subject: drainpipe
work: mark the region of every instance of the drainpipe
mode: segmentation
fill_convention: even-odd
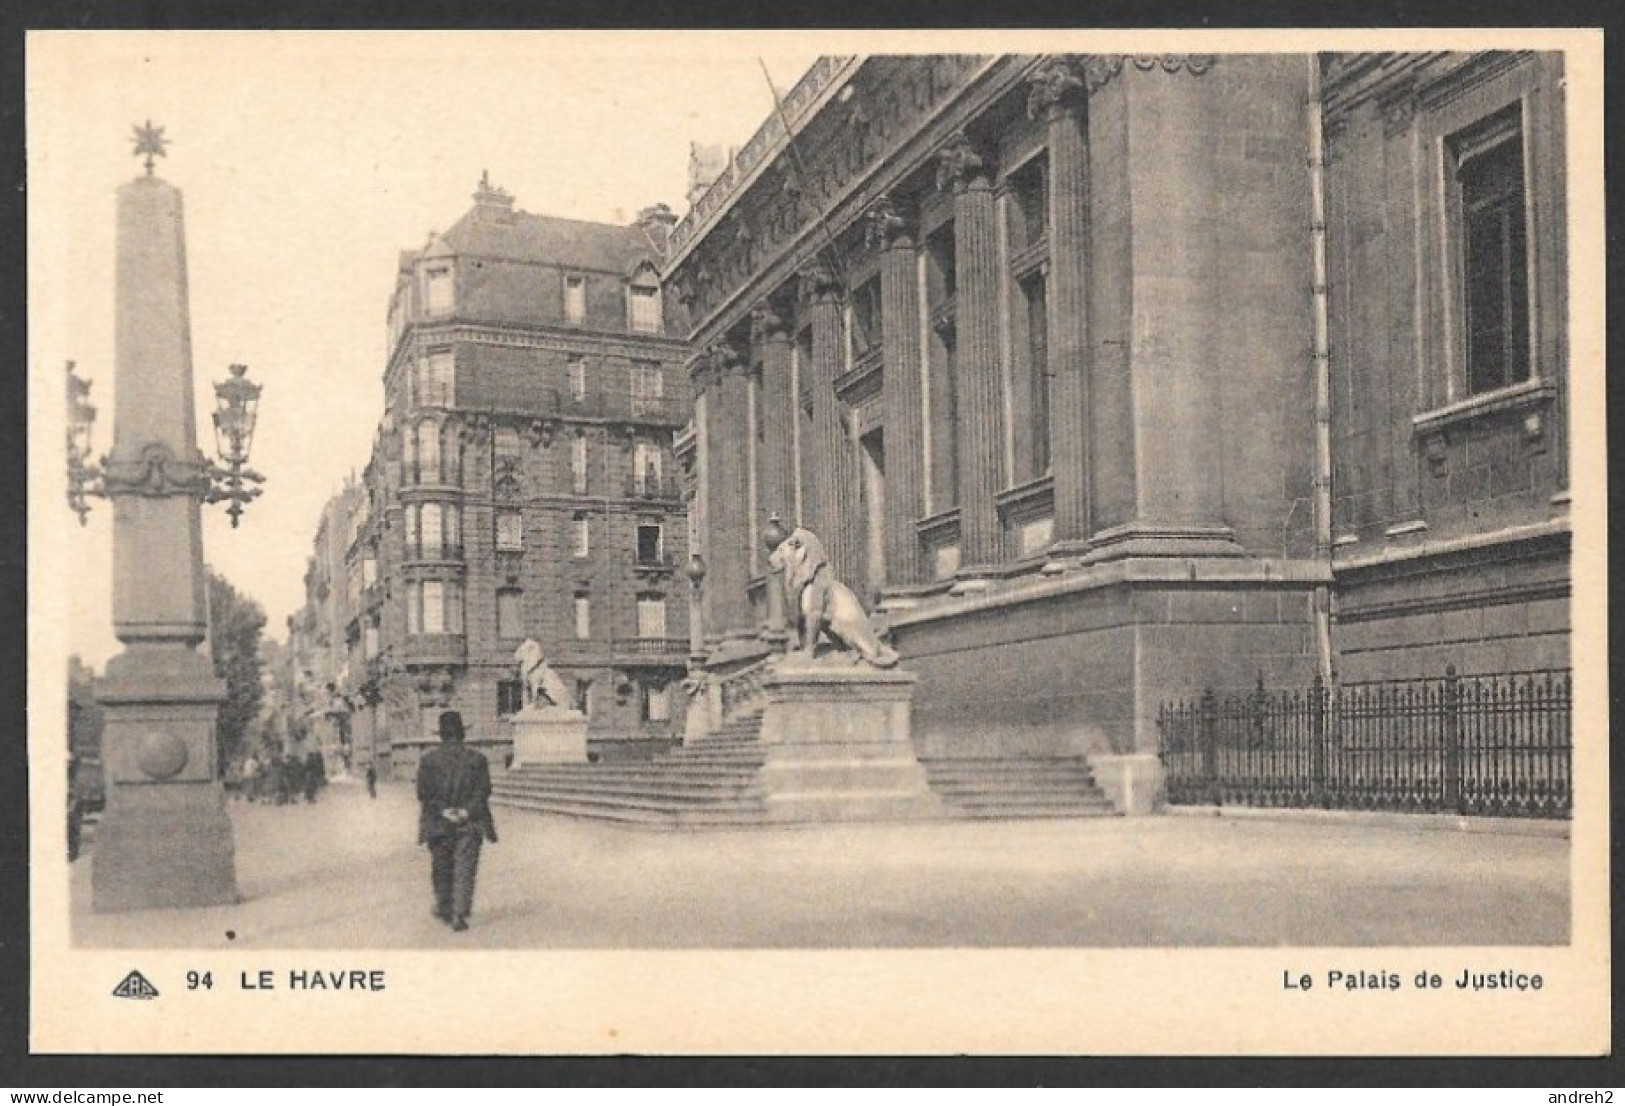
[[[1314,489],[1314,521],[1316,558],[1325,565],[1329,576],[1332,562],[1332,498],[1331,403],[1325,161],[1320,56],[1313,53],[1308,56],[1308,124],[1311,212],[1313,352],[1315,454]],[[1331,591],[1329,585],[1320,585],[1314,590],[1313,613],[1319,675],[1329,684],[1334,676],[1331,631]]]

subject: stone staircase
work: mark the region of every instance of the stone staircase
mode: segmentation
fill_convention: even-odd
[[[1010,757],[1006,758],[921,758],[931,785],[953,817],[968,819],[1027,819],[1111,816],[1115,810],[1095,781],[1084,757]]]
[[[766,811],[755,778],[764,760],[757,739],[761,715],[755,712],[735,719],[712,735],[638,763],[528,765],[500,775],[493,781],[493,805],[657,828],[719,828],[767,824]]]
[[[771,823],[757,776],[765,760],[758,740],[761,713],[751,711],[733,719],[713,734],[639,763],[532,765],[509,771],[493,781],[494,805],[655,828],[741,828]],[[1113,815],[1113,808],[1096,785],[1083,757],[1028,758],[922,759],[932,790],[939,795],[948,818],[984,820],[1097,817]]]

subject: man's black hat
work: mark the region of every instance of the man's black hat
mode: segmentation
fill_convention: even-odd
[[[463,722],[459,712],[455,711],[445,711],[439,716],[438,727],[440,740],[444,742],[455,742],[464,740],[464,731]]]

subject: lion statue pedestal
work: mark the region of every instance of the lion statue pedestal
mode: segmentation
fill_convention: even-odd
[[[509,717],[514,743],[513,768],[534,764],[587,763],[587,718],[583,713],[565,708],[546,706],[527,708]]]
[[[932,790],[911,742],[911,704],[917,678],[912,672],[855,665],[841,657],[809,661],[789,656],[772,665],[762,676],[763,709],[759,739],[764,761],[757,778],[773,820],[786,823],[853,822],[933,819],[943,816],[940,800]]]

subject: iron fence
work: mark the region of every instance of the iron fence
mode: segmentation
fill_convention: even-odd
[[[1572,810],[1572,691],[1570,671],[1554,669],[1491,675],[1458,675],[1452,665],[1443,677],[1325,686],[1318,676],[1308,690],[1268,690],[1262,681],[1248,694],[1220,697],[1210,689],[1195,700],[1163,703],[1158,719],[1170,803],[1345,808],[1556,818],[1568,818]]]

